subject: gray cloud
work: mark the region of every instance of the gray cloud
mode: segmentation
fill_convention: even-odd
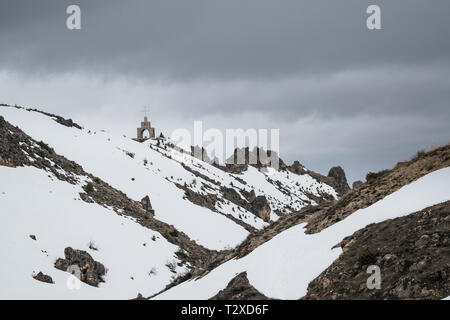
[[[403,64],[447,60],[450,53],[449,33],[450,29],[450,3],[445,0],[435,1],[431,4],[423,0],[393,1],[379,0],[375,2],[382,7],[382,32],[369,32],[365,26],[365,10],[372,1],[350,0],[343,1],[251,0],[246,1],[198,0],[181,1],[171,0],[148,1],[138,0],[127,3],[120,1],[78,1],[82,10],[82,31],[68,31],[65,27],[65,7],[73,1],[60,1],[4,0],[0,8],[0,39],[4,45],[0,54],[0,65],[29,70],[47,70],[51,72],[67,72],[83,70],[105,74],[127,74],[153,78],[210,78],[225,77],[238,78],[273,77],[304,73],[318,73],[396,63]]]
[[[391,167],[398,161],[406,159],[417,150],[450,141],[450,95],[450,1],[436,0],[431,3],[421,0],[374,1],[358,0],[335,1],[213,0],[108,1],[2,0],[0,4],[0,93],[3,102],[30,105],[79,119],[89,124],[112,128],[132,135],[143,105],[150,105],[152,122],[167,133],[178,127],[190,128],[193,120],[203,119],[206,127],[229,128],[281,128],[281,156],[289,162],[295,159],[324,174],[334,164],[342,164],[352,180],[361,179],[367,171]],[[365,27],[365,10],[370,3],[382,6],[382,31],[368,31]],[[73,3],[80,4],[82,11],[82,31],[70,31],[65,28],[66,6]]]

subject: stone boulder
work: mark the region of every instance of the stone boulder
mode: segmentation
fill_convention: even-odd
[[[253,202],[256,198],[256,195],[254,190],[252,190],[249,192],[245,191],[247,190],[242,189],[241,192],[242,195],[246,198],[249,203]]]
[[[333,178],[334,182],[334,187],[338,193],[342,196],[350,190],[350,188],[347,182],[346,176],[344,171],[341,166],[336,166],[334,167],[333,167],[329,170],[328,177]]]
[[[291,165],[287,167],[289,171],[293,172],[293,173],[301,175],[302,174],[306,173],[306,171],[303,165],[297,160],[295,160],[292,165]]]
[[[235,189],[226,187],[222,187],[221,190],[223,194],[223,197],[228,200],[235,204],[240,206],[245,207],[247,203]]]
[[[34,279],[45,283],[53,284],[54,282],[51,276],[45,274],[41,272],[37,273],[39,274],[33,276]]]
[[[233,173],[241,173],[247,170],[249,164],[250,165],[260,170],[260,169],[270,167],[275,168],[278,170],[285,170],[287,167],[283,160],[278,156],[277,152],[270,150],[265,151],[264,149],[259,147],[255,147],[251,150],[247,147],[243,148],[235,148],[233,154],[226,161],[226,171]]]
[[[148,212],[151,216],[154,216],[154,210],[153,210],[149,196],[148,195],[141,199],[141,203],[144,210]]]
[[[90,254],[85,251],[72,249],[70,246],[64,249],[65,259],[60,258],[56,261],[54,266],[58,269],[64,271],[68,271],[69,267],[78,267],[80,271],[80,280],[85,283],[97,287],[100,282],[104,282],[103,277],[106,273],[104,265],[94,260]]]
[[[257,196],[254,201],[250,204],[251,207],[249,211],[253,212],[255,214],[266,222],[270,222],[270,217],[271,209],[269,204],[265,196]]]

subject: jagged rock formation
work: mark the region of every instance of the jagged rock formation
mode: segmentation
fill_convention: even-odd
[[[334,185],[339,194],[343,195],[348,192],[351,189],[348,185],[345,173],[341,166],[334,166],[336,167],[332,167],[329,171],[328,176],[334,179]]]
[[[233,173],[241,173],[247,170],[247,166],[250,165],[258,169],[269,167],[273,167],[278,169],[285,170],[286,166],[282,159],[278,155],[275,151],[269,150],[265,151],[263,148],[255,147],[250,151],[248,146],[244,148],[236,148],[231,156],[227,159],[226,164],[225,171]]]
[[[209,300],[267,300],[269,299],[254,288],[248,281],[246,271],[238,275],[229,282],[226,288],[222,290]]]
[[[73,266],[77,266],[80,272],[79,276],[81,281],[93,286],[97,287],[100,282],[104,282],[103,277],[106,273],[106,269],[101,263],[94,260],[90,254],[85,251],[79,250],[75,250],[70,247],[66,247],[64,251],[65,259],[60,258],[56,260],[55,264],[55,268],[64,271],[70,271],[69,267]],[[78,276],[77,274],[74,275]]]
[[[292,172],[299,175],[306,173],[305,167],[297,160],[295,160],[292,165],[288,166],[287,169]]]
[[[315,172],[306,169],[300,162],[296,160],[292,165],[286,167],[287,170],[291,172],[299,175],[308,174],[316,179],[317,181],[325,183],[333,187],[341,197],[343,195],[351,189],[349,188],[344,170],[339,166],[332,167],[329,171],[328,176],[325,176]],[[320,204],[320,199],[318,199]],[[331,200],[330,198],[326,200]]]
[[[450,295],[450,201],[449,201],[403,217],[368,226],[342,241],[339,246],[343,248],[343,252],[339,258],[317,278],[309,284],[306,299],[441,299]],[[369,264],[379,265],[381,273],[381,289],[375,289],[369,290],[366,285],[366,281],[369,275],[366,271]],[[369,260],[367,252],[371,252]]]
[[[270,217],[271,209],[266,198],[267,197],[260,195],[262,196],[257,196],[250,204],[250,211],[254,213],[266,222],[270,221]]]
[[[150,199],[148,195],[146,195],[142,200],[141,198],[141,203],[144,210],[148,212],[153,216],[154,216],[154,211],[151,204]]]
[[[266,222],[270,221],[270,217],[271,209],[269,203],[264,195],[256,196],[254,190],[248,193],[243,192],[246,199],[243,199],[239,193],[235,189],[231,188],[224,187],[220,190],[222,190],[224,198],[246,209],[262,219]]]

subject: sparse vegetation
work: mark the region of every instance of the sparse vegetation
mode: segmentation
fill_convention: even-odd
[[[135,153],[130,152],[126,151],[125,150],[126,155],[127,155],[132,158],[136,157],[135,156]]]
[[[89,249],[96,251],[98,251],[98,248],[93,240],[90,240],[88,244]]]
[[[419,159],[423,157],[426,153],[426,151],[422,149],[423,150],[420,150],[413,156],[411,160],[414,161]]]
[[[369,182],[385,175],[391,171],[386,169],[378,172],[371,172],[367,173],[366,177],[366,181]]]
[[[172,273],[176,273],[177,264],[176,261],[167,261],[165,265]]]
[[[152,267],[150,271],[148,273],[149,276],[157,275],[157,269],[154,267]]]

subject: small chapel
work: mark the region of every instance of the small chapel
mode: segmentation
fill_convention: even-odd
[[[145,121],[141,122],[141,126],[137,128],[137,138],[134,140],[141,142],[145,141],[149,139],[154,139],[155,137],[155,130],[152,126],[151,128],[151,124],[148,120],[147,116],[144,116],[144,120]],[[146,131],[148,133],[148,137],[145,136]]]

